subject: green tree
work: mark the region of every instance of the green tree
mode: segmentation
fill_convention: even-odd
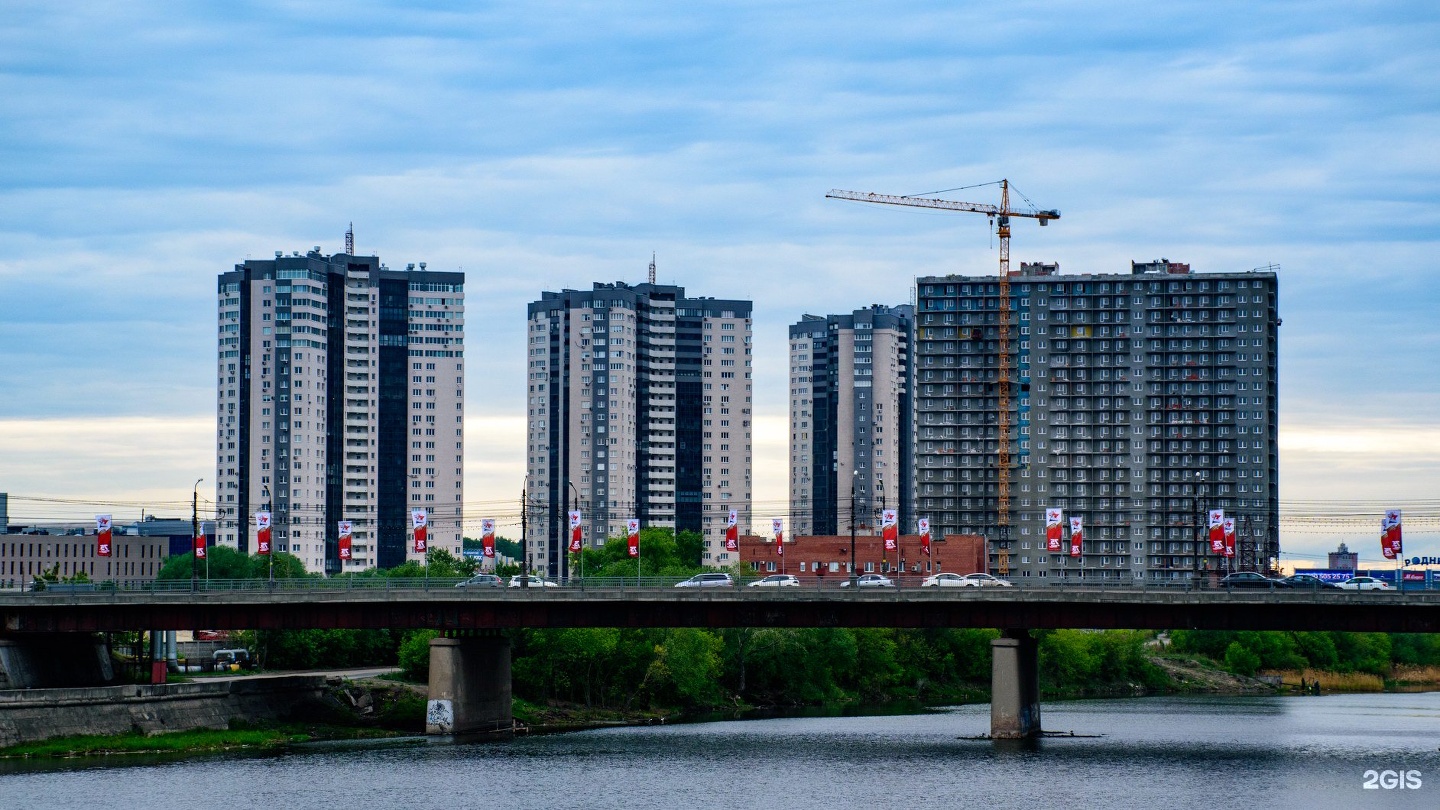
[[[676,628],[669,631],[651,659],[643,683],[649,694],[666,703],[694,708],[713,706],[719,701],[721,691],[719,681],[724,642],[718,635],[710,631],[690,628]]]
[[[397,661],[404,679],[414,682],[427,682],[429,674],[430,652],[430,641],[440,636],[437,630],[414,630],[405,634],[397,652]]]
[[[156,579],[163,581],[187,580],[192,578],[192,570],[202,579],[207,578],[207,561],[209,579],[219,580],[236,579],[269,579],[271,572],[271,558],[266,555],[246,555],[228,546],[218,545],[207,549],[207,559],[196,560],[193,552],[168,558],[157,573]],[[274,579],[295,579],[316,576],[307,572],[302,561],[291,553],[276,552],[273,556]]]
[[[427,577],[439,579],[458,578],[467,578],[475,575],[480,567],[478,561],[463,556],[459,557],[444,549],[432,548],[428,555],[428,575],[426,561],[408,560],[400,565],[385,571],[383,575],[394,578],[402,578],[419,579]]]
[[[1226,667],[1235,674],[1246,676],[1253,676],[1259,669],[1261,665],[1261,657],[1238,641],[1233,641],[1227,646],[1224,658]]]

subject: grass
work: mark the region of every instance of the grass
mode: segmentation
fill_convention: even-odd
[[[1398,684],[1407,685],[1440,685],[1440,666],[1398,666],[1393,674],[1393,681]]]
[[[1357,672],[1344,673],[1310,669],[1292,670],[1271,673],[1280,675],[1283,685],[1298,688],[1301,677],[1309,684],[1319,682],[1321,690],[1328,692],[1383,692],[1385,685],[1384,679],[1377,675]]]
[[[236,750],[266,751],[280,749],[293,744],[321,740],[374,738],[394,736],[394,732],[372,729],[360,729],[345,727],[288,724],[270,727],[241,727],[229,729],[200,729],[148,735],[138,731],[120,735],[92,735],[64,737],[0,748],[0,758],[59,758],[132,754],[190,754]]]

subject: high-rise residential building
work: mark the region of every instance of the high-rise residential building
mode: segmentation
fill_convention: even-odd
[[[844,315],[806,316],[789,328],[790,396],[790,510],[794,535],[834,535],[847,530],[852,517],[861,526],[878,526],[883,509],[896,509],[901,532],[913,532],[914,449],[912,400],[914,308],[908,305],[891,307],[876,305]]]
[[[527,483],[531,564],[552,576],[568,576],[568,512],[579,504],[587,540],[596,546],[624,532],[627,519],[638,518],[642,525],[699,531],[706,540],[702,563],[719,566],[737,562],[737,554],[723,550],[729,509],[736,509],[741,527],[750,524],[752,420],[751,301],[688,298],[681,286],[595,282],[593,289],[546,292],[528,307],[528,376]]]
[[[412,510],[426,510],[430,545],[460,554],[463,512],[464,273],[426,271],[424,263],[393,271],[373,256],[324,255],[317,249],[263,260],[247,260],[218,279],[219,329],[216,497],[219,542],[253,554],[256,511],[271,511],[274,549],[298,556],[310,571],[330,573],[374,567],[388,568],[424,556],[413,553],[410,536]],[[343,519],[353,522],[352,559],[341,566],[337,525]]]
[[[1025,264],[1010,280],[1010,528],[1006,537],[998,529],[997,445],[999,284],[992,275],[918,278],[917,369],[917,511],[940,533],[980,533],[991,541],[990,570],[1017,577],[1171,581],[1229,567],[1265,568],[1278,556],[1277,344],[1277,276],[1271,271],[1193,274],[1188,265],[1163,261],[1132,264],[1130,274],[1060,275],[1056,264]],[[1082,520],[1083,557],[1046,550],[1045,509],[1054,507]],[[1239,557],[1227,559],[1209,552],[1206,511],[1217,509],[1234,520]]]

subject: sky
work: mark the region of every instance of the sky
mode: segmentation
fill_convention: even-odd
[[[1038,207],[1063,211],[1050,228],[1016,223],[1012,260],[1059,262],[1062,272],[1128,272],[1128,262],[1167,258],[1208,273],[1279,265],[1282,549],[1302,567],[1344,540],[1378,563],[1377,523],[1386,506],[1406,509],[1407,554],[1440,555],[1440,408],[1437,246],[1440,228],[1440,9],[1427,2],[781,2],[239,2],[223,4],[0,1],[0,491],[10,492],[11,521],[87,517],[105,505],[122,522],[146,511],[184,515],[197,479],[214,479],[216,276],[246,258],[314,247],[337,253],[353,221],[358,252],[467,274],[466,519],[519,498],[524,478],[524,306],[543,291],[644,278],[653,251],[660,279],[695,294],[755,301],[755,500],[781,514],[786,493],[786,326],[801,316],[908,302],[916,275],[995,272],[997,249],[984,217],[825,200],[832,187],[910,195],[1007,179]],[[948,198],[997,203],[994,186],[952,192]],[[214,481],[198,485],[203,510]]]

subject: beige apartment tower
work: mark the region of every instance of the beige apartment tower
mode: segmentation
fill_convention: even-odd
[[[218,278],[219,325],[216,494],[218,542],[253,554],[256,512],[270,511],[275,550],[295,554],[312,571],[330,574],[373,567],[390,568],[414,557],[409,534],[413,510],[426,511],[431,547],[461,553],[463,512],[464,274],[427,271],[424,264],[393,271],[373,256],[324,255],[317,249],[263,260],[248,260]],[[342,519],[353,523],[352,558],[341,564],[336,527]]]
[[[681,286],[596,282],[593,289],[546,292],[527,308],[527,504],[529,564],[553,577],[568,577],[568,512],[578,507],[584,518],[586,541],[595,546],[624,533],[627,519],[638,518],[643,525],[701,532],[705,541],[701,563],[723,567],[739,559],[722,545],[729,512],[735,510],[743,527],[750,523],[752,422],[751,301],[687,298]]]

